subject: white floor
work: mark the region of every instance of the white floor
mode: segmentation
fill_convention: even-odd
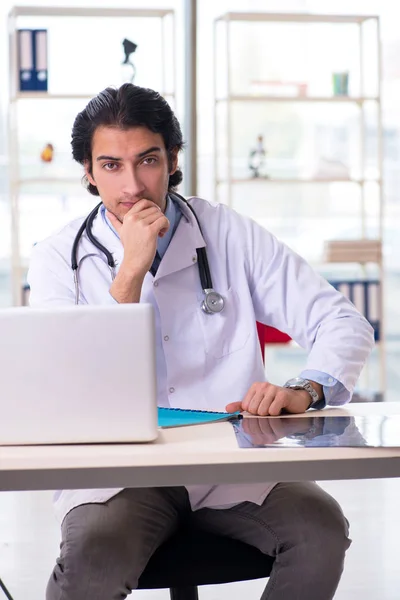
[[[392,480],[379,480],[336,482],[326,482],[322,485],[340,501],[351,524],[352,545],[348,553],[345,571],[336,598],[340,600],[398,600],[400,596],[400,576],[398,543],[400,532],[400,512],[399,507],[400,479]],[[51,492],[29,493],[0,493],[0,577],[4,580],[15,600],[44,600],[45,585],[57,554],[59,531],[51,511]],[[257,581],[221,586],[203,587],[200,592],[200,600],[237,600],[259,598],[265,582]],[[167,590],[135,592],[132,597],[141,600],[167,600],[169,596]]]

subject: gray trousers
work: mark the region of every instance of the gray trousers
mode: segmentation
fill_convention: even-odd
[[[47,588],[46,600],[122,600],[137,587],[138,580],[149,559],[158,547],[177,530],[183,517],[196,527],[245,542],[276,558],[272,572],[261,600],[329,600],[333,598],[342,573],[345,553],[350,544],[348,537],[348,524],[337,502],[316,484],[308,483],[280,483],[272,491],[261,506],[246,502],[229,509],[219,510],[206,508],[191,512],[187,491],[184,487],[126,489],[104,504],[87,504],[74,508],[63,520],[61,551]]]

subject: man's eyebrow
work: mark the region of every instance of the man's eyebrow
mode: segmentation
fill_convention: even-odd
[[[122,160],[121,158],[105,155],[101,155],[96,158],[96,161],[107,160],[115,162],[118,162]]]
[[[161,148],[156,146],[154,146],[138,154],[137,155],[138,158],[141,158],[145,156],[150,153],[155,152],[161,152]]]
[[[161,152],[161,148],[157,146],[153,146],[138,154],[137,153],[137,158],[142,158],[147,155],[153,152]],[[96,161],[106,160],[114,162],[120,162],[124,159],[117,157],[115,157],[107,155],[101,155],[96,158]]]

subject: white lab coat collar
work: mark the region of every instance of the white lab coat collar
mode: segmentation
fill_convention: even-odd
[[[189,198],[186,202],[183,200],[176,194],[170,194],[173,196],[173,200],[177,203],[183,215],[184,219],[180,219],[186,221],[190,224],[191,228],[191,232],[193,244],[197,248],[205,247],[206,243],[203,236],[195,217],[191,209],[187,205],[193,198]]]
[[[176,201],[182,213],[182,217],[173,237],[161,262],[155,278],[157,280],[165,276],[191,266],[197,262],[197,256],[196,249],[207,246],[198,225],[195,217],[184,201],[179,198],[178,196],[174,195],[174,201]]]
[[[200,230],[195,217],[184,201],[174,194],[174,200],[178,205],[182,213],[182,217],[158,269],[155,279],[159,279],[174,272],[193,265],[197,260],[196,248],[206,247],[206,243]],[[103,220],[99,212],[93,223],[92,233],[98,240],[103,245],[112,253],[118,270],[123,258],[123,247],[121,242]]]

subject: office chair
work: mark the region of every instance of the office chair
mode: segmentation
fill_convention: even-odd
[[[170,600],[198,600],[197,585],[214,585],[269,577],[274,561],[272,557],[263,554],[258,550],[242,542],[219,536],[199,531],[182,530],[161,546],[151,558],[145,570],[140,577],[138,589],[170,589]],[[0,588],[8,600],[14,600],[4,584],[0,578]]]
[[[198,593],[197,586],[204,585],[214,585],[269,577],[275,558],[265,555],[253,547],[239,541],[201,531],[182,529],[156,551],[150,560],[145,570],[140,577],[138,589],[164,589],[169,588],[171,600],[198,600]]]

